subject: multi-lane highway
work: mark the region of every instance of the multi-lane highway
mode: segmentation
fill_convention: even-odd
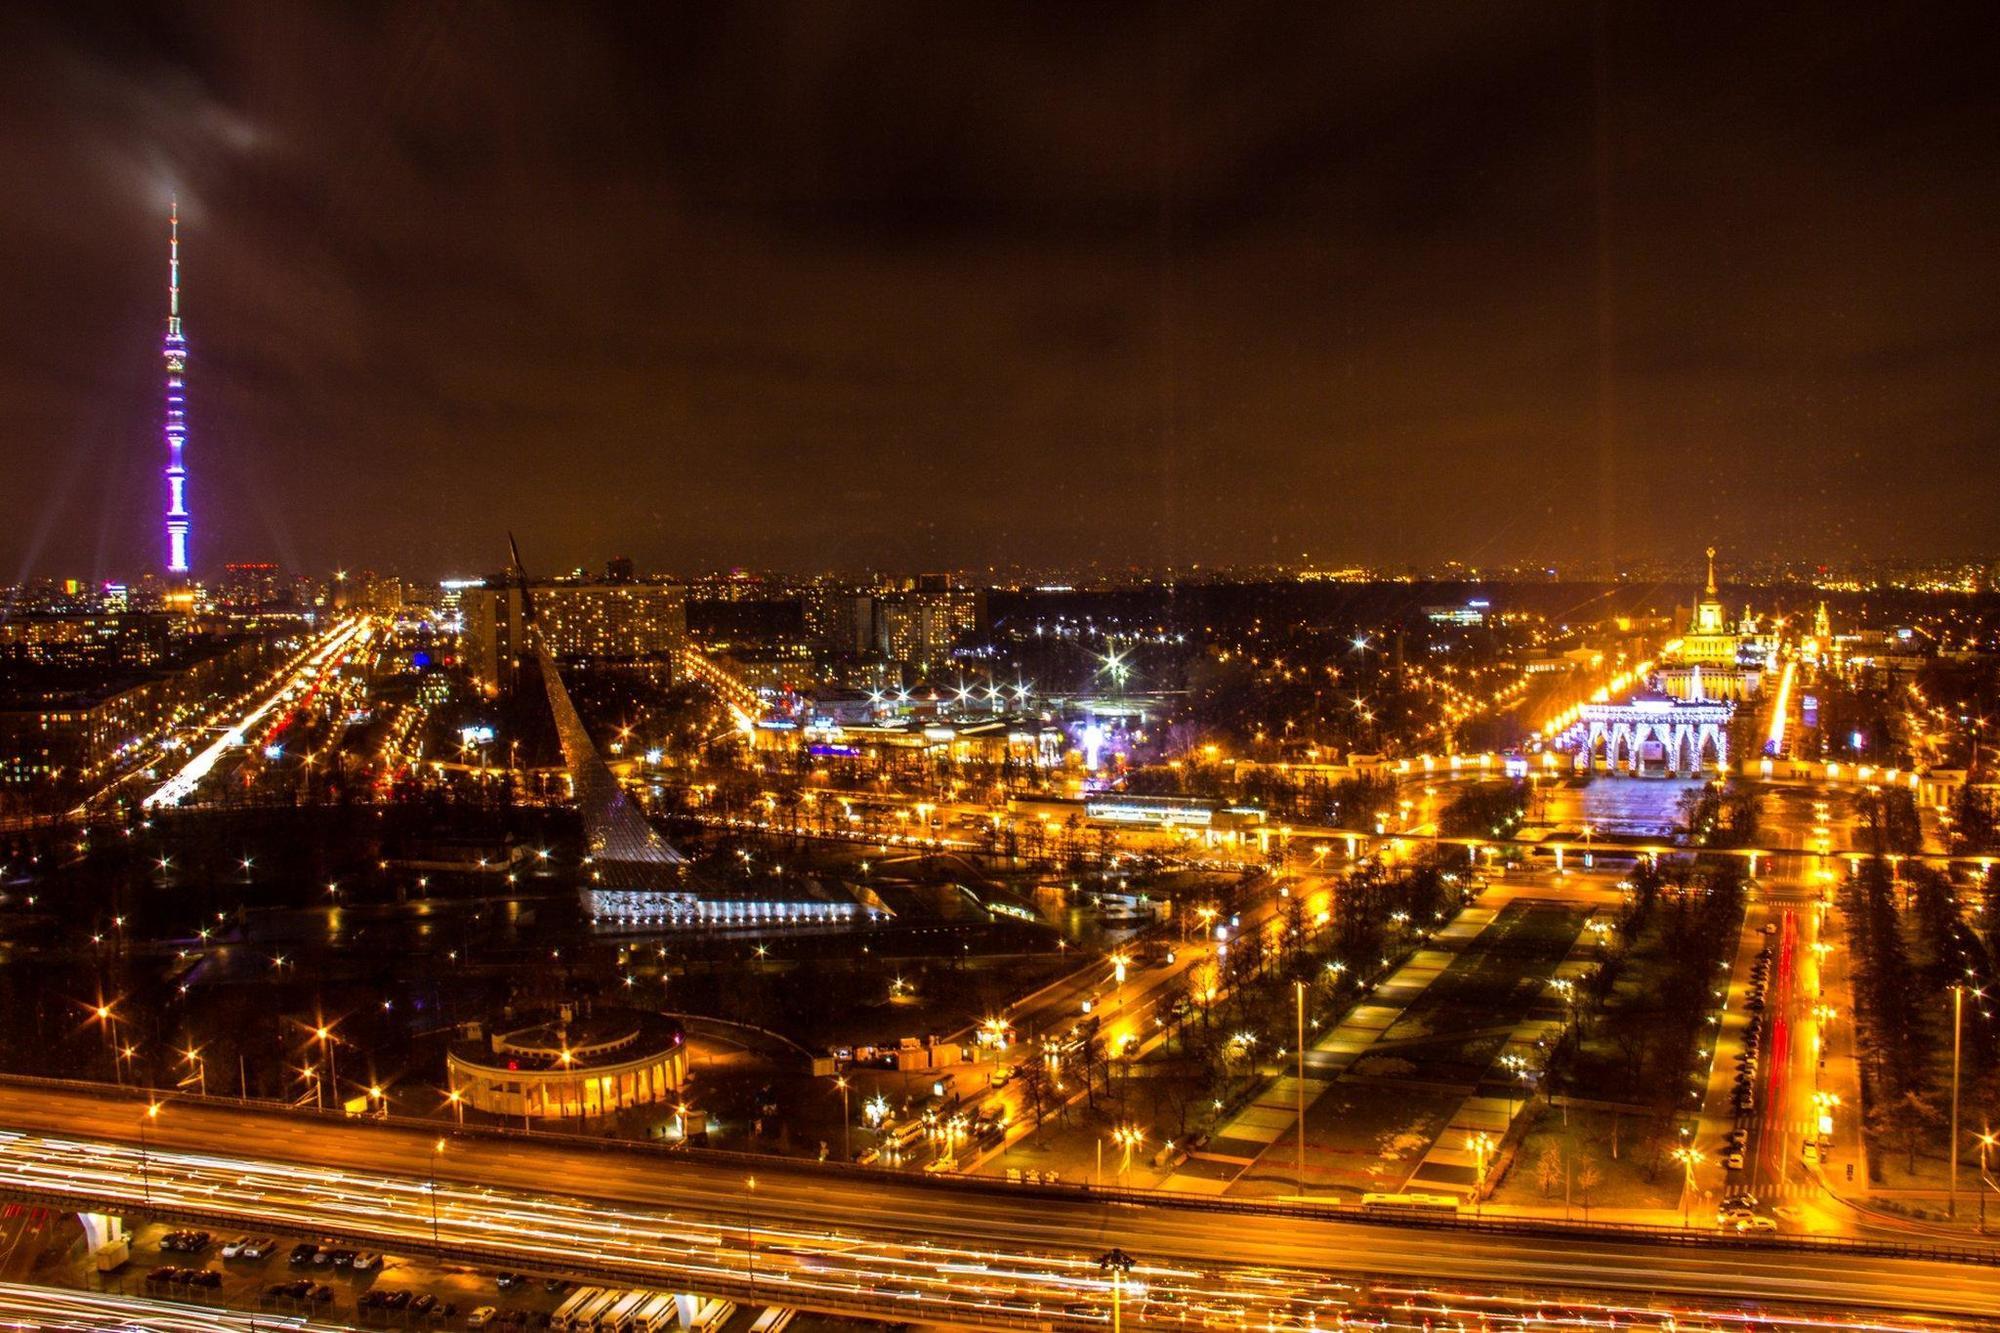
[[[104,1329],[144,1330],[148,1333],[213,1333],[233,1331],[279,1333],[343,1333],[349,1326],[262,1311],[254,1313],[118,1294],[0,1282],[0,1327],[37,1330]]]
[[[1138,1258],[1162,1307],[1214,1307],[1214,1316],[1276,1327],[1331,1319],[1358,1284],[1444,1285],[1493,1294],[1608,1293],[1686,1308],[1718,1300],[1947,1316],[1962,1324],[2000,1309],[2000,1267],[1852,1250],[1665,1245],[1596,1231],[1427,1229],[1268,1209],[1142,1206],[993,1185],[940,1185],[869,1173],[806,1171],[732,1161],[470,1135],[450,1137],[438,1152],[434,1130],[246,1112],[224,1106],[172,1103],[153,1119],[131,1098],[44,1086],[0,1085],[0,1124],[15,1131],[0,1147],[0,1190],[25,1198],[103,1200],[107,1207],[143,1212],[147,1205],[273,1229],[328,1229],[391,1249],[427,1246],[434,1226],[442,1247],[492,1263],[740,1293],[824,1309],[906,1314],[915,1301],[932,1317],[1005,1324],[1024,1314],[1084,1321],[1105,1290],[1093,1258],[1114,1246]]]
[[[147,807],[179,805],[191,798],[227,758],[259,738],[258,726],[293,705],[305,706],[354,650],[365,644],[373,632],[373,622],[363,615],[339,621],[298,656],[270,690],[254,699],[236,718],[219,723],[219,735],[195,753],[143,801]]]

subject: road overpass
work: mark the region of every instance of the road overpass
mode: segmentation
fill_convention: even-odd
[[[1101,1325],[1105,1283],[1092,1258],[1114,1246],[1140,1259],[1135,1299],[1160,1303],[1153,1317],[1213,1308],[1273,1328],[1331,1316],[1370,1282],[1547,1294],[1586,1291],[1661,1299],[1689,1312],[1719,1301],[1947,1317],[1963,1328],[2000,1310],[2000,1263],[1995,1251],[1800,1239],[1771,1240],[1560,1223],[1389,1222],[1318,1207],[906,1177],[845,1167],[543,1136],[446,1129],[441,1151],[438,1126],[279,1113],[215,1102],[176,1101],[149,1118],[143,1096],[26,1080],[0,1082],[0,1195],[58,1207],[138,1213],[237,1227],[328,1234],[373,1248],[664,1288],[688,1288],[827,1311],[1005,1327],[1044,1322],[1076,1327]]]

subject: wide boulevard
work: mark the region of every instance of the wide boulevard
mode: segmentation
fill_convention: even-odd
[[[1674,1245],[1612,1234],[1451,1230],[1328,1217],[1115,1203],[989,1184],[908,1181],[876,1173],[810,1170],[646,1152],[323,1119],[178,1100],[148,1116],[145,1101],[113,1092],[0,1083],[0,1192],[27,1199],[102,1201],[108,1211],[162,1212],[297,1230],[323,1230],[389,1248],[427,1248],[520,1267],[739,1293],[814,1308],[896,1314],[921,1301],[930,1316],[1004,1325],[1027,1316],[1100,1319],[1103,1280],[1093,1259],[1115,1245],[1139,1261],[1134,1296],[1165,1318],[1178,1306],[1278,1325],[1331,1316],[1356,1294],[1352,1283],[1386,1281],[1460,1290],[1662,1297],[1693,1315],[1718,1301],[1954,1317],[1956,1327],[2000,1309],[2000,1266],[1922,1257],[1756,1245]]]

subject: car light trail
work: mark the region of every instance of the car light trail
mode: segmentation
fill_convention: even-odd
[[[350,1326],[264,1312],[248,1312],[107,1293],[0,1282],[0,1327],[32,1329],[116,1329],[145,1330],[149,1333],[213,1333],[217,1330],[296,1330],[300,1333],[346,1333]]]
[[[1796,670],[1796,661],[1788,660],[1781,674],[1773,705],[1771,719],[1763,752],[1768,756],[1781,756],[1786,734],[1790,702]]]
[[[264,717],[290,698],[299,684],[323,670],[369,628],[367,618],[355,618],[335,627],[299,668],[288,676],[281,685],[217,739],[199,752],[178,772],[142,802],[145,808],[177,805],[189,797],[226,752],[244,744],[246,736]]]
[[[438,1181],[436,1197],[440,1249],[468,1261],[576,1276],[613,1272],[620,1281],[664,1291],[731,1293],[796,1308],[995,1326],[1098,1328],[1109,1324],[1109,1282],[1089,1253],[983,1248],[933,1239],[602,1201],[569,1199],[494,1186]],[[1133,1325],[1276,1330],[1475,1328],[1494,1331],[1563,1326],[1705,1333],[1756,1326],[1904,1333],[1937,1325],[1916,1319],[1796,1315],[1696,1297],[1616,1299],[1373,1284],[1310,1268],[1238,1264],[1141,1262],[1124,1281],[1127,1317]],[[391,1250],[430,1251],[432,1193],[426,1179],[184,1151],[153,1151],[143,1157],[136,1147],[21,1132],[0,1132],[0,1190],[140,1211],[147,1182],[155,1205],[310,1235],[343,1232]],[[742,1204],[725,1190],[716,1195],[717,1208]]]

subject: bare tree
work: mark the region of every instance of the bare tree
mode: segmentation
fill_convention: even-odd
[[[1584,1215],[1584,1221],[1588,1222],[1592,1195],[1592,1191],[1602,1183],[1602,1175],[1594,1160],[1588,1156],[1582,1156],[1576,1160],[1573,1182],[1580,1194]]]
[[[1047,1062],[1037,1055],[1024,1060],[1017,1065],[1015,1076],[1022,1087],[1026,1104],[1034,1119],[1035,1126],[1039,1128],[1042,1122],[1043,1111],[1051,1091],[1051,1080]]]
[[[1564,1165],[1560,1146],[1551,1144],[1542,1151],[1537,1161],[1536,1174],[1537,1183],[1544,1198],[1549,1197],[1555,1187],[1562,1182]]]

